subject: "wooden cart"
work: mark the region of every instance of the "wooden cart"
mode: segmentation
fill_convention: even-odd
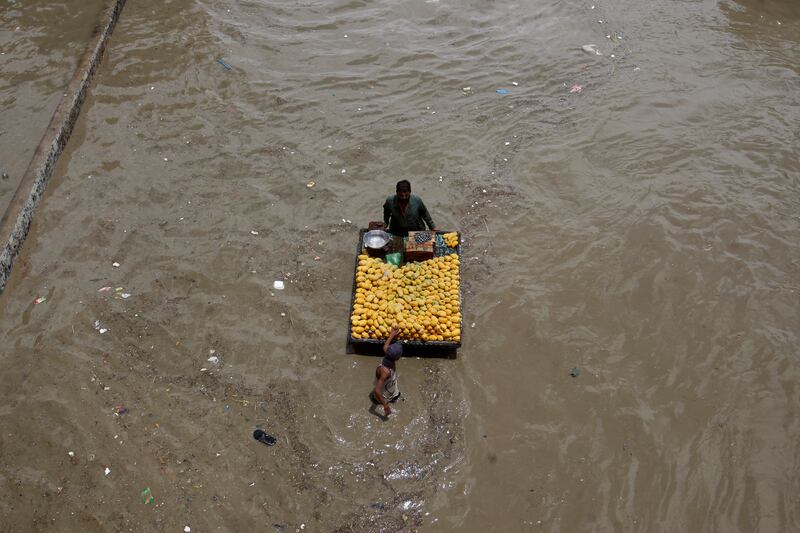
[[[369,347],[378,348],[384,344],[385,339],[372,339],[354,338],[352,330],[353,326],[350,317],[354,312],[357,285],[356,278],[358,274],[359,255],[366,253],[363,243],[363,237],[368,229],[360,229],[356,249],[350,309],[348,317],[348,344],[355,352],[357,347]],[[460,341],[430,341],[411,339],[400,339],[402,344],[411,348],[418,348],[412,352],[420,353],[420,348],[427,348],[436,351],[453,352],[461,346],[464,334],[463,321],[463,299],[461,277],[461,268],[458,268],[458,306],[461,317],[460,322]],[[452,232],[448,231],[436,231],[438,244],[435,251],[435,256],[454,254],[461,258],[460,233],[459,236],[459,244],[454,248],[448,248],[443,242],[440,236]],[[403,249],[398,240],[404,238],[396,237],[392,246],[394,250]]]

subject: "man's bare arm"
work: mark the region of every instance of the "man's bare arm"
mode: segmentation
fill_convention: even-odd
[[[389,347],[392,342],[397,336],[399,333],[399,329],[397,326],[393,326],[384,344],[383,349],[384,353],[386,353]]]

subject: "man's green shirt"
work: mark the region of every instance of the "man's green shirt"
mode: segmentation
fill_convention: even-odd
[[[425,230],[425,223],[430,230],[435,229],[434,223],[428,211],[421,198],[411,194],[404,215],[401,212],[397,195],[392,195],[387,198],[384,204],[384,222],[391,233],[395,235],[407,236],[409,231],[418,231]]]

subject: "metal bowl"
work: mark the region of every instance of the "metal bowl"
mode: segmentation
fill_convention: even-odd
[[[387,245],[391,240],[391,235],[384,231],[380,230],[372,230],[365,233],[363,239],[363,245],[368,248],[373,249],[380,249]]]

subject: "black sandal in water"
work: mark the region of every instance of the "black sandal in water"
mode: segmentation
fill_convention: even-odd
[[[261,429],[256,429],[253,434],[253,438],[268,446],[274,446],[277,442],[276,438],[267,434]]]

